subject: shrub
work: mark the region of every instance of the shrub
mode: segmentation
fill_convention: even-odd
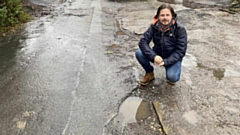
[[[0,33],[2,33],[7,31],[12,27],[13,27],[21,23],[27,22],[30,18],[30,16],[24,12],[23,5],[22,6],[21,0],[0,0]]]

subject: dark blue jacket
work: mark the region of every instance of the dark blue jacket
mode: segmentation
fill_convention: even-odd
[[[185,55],[187,47],[187,34],[185,28],[180,24],[176,21],[176,16],[172,21],[170,26],[169,29],[165,30],[165,32],[162,30],[160,22],[158,20],[154,20],[154,22],[142,36],[139,42],[139,47],[140,49],[143,53],[150,61],[154,62],[154,58],[157,54],[163,58],[164,64],[165,66],[169,66],[177,62],[177,61],[181,61],[182,59]],[[149,43],[153,40],[154,45],[152,49],[151,46],[150,48]]]

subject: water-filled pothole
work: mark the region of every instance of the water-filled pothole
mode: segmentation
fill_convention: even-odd
[[[110,120],[107,124],[104,129],[104,133],[107,134],[134,134],[148,132],[154,135],[156,134],[161,135],[160,131],[157,129],[161,129],[161,128],[153,110],[152,105],[149,101],[143,99],[138,97],[129,97],[120,106],[118,114]]]
[[[119,121],[122,121],[124,123],[129,123],[136,122],[147,119],[148,117],[152,115],[151,107],[149,102],[138,97],[129,97],[131,98],[127,98],[120,107],[118,116],[115,118],[118,119],[119,117]]]
[[[221,68],[217,68],[219,69],[214,69],[213,72],[214,77],[220,80],[224,78],[225,69]]]

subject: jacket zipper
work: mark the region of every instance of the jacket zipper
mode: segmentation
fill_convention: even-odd
[[[163,56],[163,52],[164,40],[164,33],[163,31],[161,37],[162,43],[161,47],[162,45],[162,58]]]

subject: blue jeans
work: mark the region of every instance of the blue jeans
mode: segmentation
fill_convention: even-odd
[[[166,71],[166,79],[172,82],[176,82],[179,81],[181,72],[181,65],[182,61],[179,61],[174,64],[169,66],[164,66]],[[145,73],[149,73],[153,72],[154,68],[153,67],[150,63],[150,62],[147,58],[142,52],[140,49],[138,49],[135,54],[138,61],[144,69],[147,72]]]

